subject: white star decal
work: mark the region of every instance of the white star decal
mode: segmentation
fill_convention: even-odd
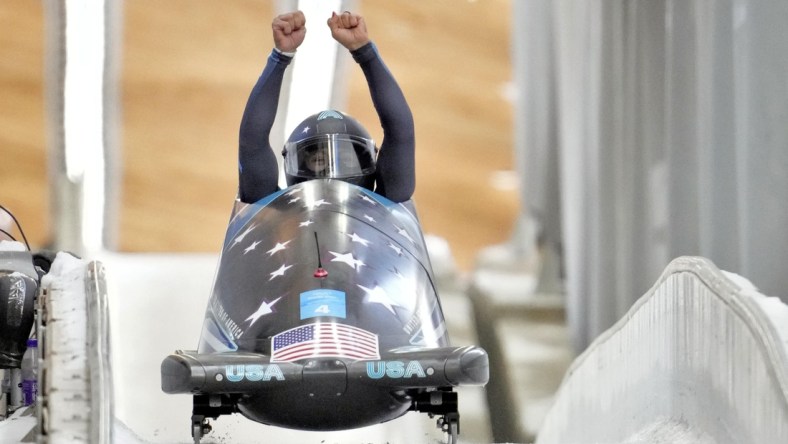
[[[269,257],[273,255],[275,253],[279,251],[284,250],[286,249],[286,245],[291,241],[289,240],[283,243],[278,243],[271,249],[266,252],[269,254]]]
[[[311,127],[307,126],[303,128],[302,133],[306,133],[311,129],[309,128]]]
[[[360,197],[364,200],[374,205],[375,205],[378,203],[365,194],[361,194]]]
[[[244,255],[253,250],[262,242],[260,241],[254,241],[253,243],[244,250]]]
[[[282,298],[280,297],[269,303],[265,301],[263,301],[257,311],[247,318],[246,317],[246,321],[250,321],[250,326],[254,324],[260,317],[271,313],[273,312],[272,308],[275,303],[279,301]]]
[[[376,285],[374,289],[370,289],[361,285],[356,285],[360,288],[364,290],[367,294],[368,301],[372,303],[378,303],[382,305],[390,311],[391,313],[396,315],[396,311],[394,310],[393,306],[399,306],[399,304],[392,300],[385,291],[384,289]]]
[[[254,224],[249,227],[242,233],[234,239],[233,243],[230,248],[243,241],[243,240],[257,225],[258,224]]]
[[[365,246],[369,246],[370,242],[370,241],[367,240],[358,236],[355,232],[351,234],[345,234],[349,237],[350,237],[352,242],[360,243]]]
[[[286,270],[292,267],[292,265],[287,266],[283,264],[279,269],[269,274],[272,276],[269,279],[269,281],[273,280],[276,277],[280,276],[284,276]]]
[[[368,220],[368,221],[372,223],[376,223],[376,220],[372,217],[366,214],[364,214],[363,217]]]
[[[304,221],[299,224],[299,227],[307,227],[312,224],[315,223],[311,220],[306,220],[308,221]]]
[[[395,227],[397,231],[397,233],[401,235],[410,241],[410,242],[415,244],[415,241],[413,240],[405,229],[395,225]]]
[[[402,248],[390,242],[388,243],[388,247],[389,247],[394,250],[397,254],[397,255],[402,256]]]
[[[324,200],[325,199],[320,199],[320,200],[313,202],[310,206],[308,203],[305,207],[311,210],[312,209],[325,205],[329,204],[331,203]]]
[[[342,254],[330,251],[328,252],[336,256],[330,261],[335,262],[341,262],[346,264],[358,271],[361,267],[366,265],[362,261],[355,259],[351,253]]]

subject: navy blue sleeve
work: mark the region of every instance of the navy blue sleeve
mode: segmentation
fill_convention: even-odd
[[[241,122],[239,137],[239,199],[246,203],[253,203],[274,192],[278,191],[279,169],[276,156],[270,144],[269,137],[276,115],[280,92],[285,70],[292,59],[274,50],[268,58],[266,66],[252,90],[247,102]]]
[[[413,116],[401,89],[381,58],[374,43],[370,43],[350,53],[360,66],[368,83],[373,104],[378,114],[384,135],[377,161],[376,182],[376,192],[395,202],[402,202],[411,198],[415,189],[415,132]]]

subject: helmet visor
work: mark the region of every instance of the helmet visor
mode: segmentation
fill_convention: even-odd
[[[375,171],[375,146],[373,140],[344,134],[324,134],[299,141],[286,143],[284,164],[285,172],[290,175],[305,178],[350,178],[370,174]]]

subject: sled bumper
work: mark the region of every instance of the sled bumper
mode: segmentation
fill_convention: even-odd
[[[489,377],[489,360],[486,352],[477,346],[436,348],[401,351],[394,350],[384,354],[381,360],[349,360],[342,358],[312,358],[291,362],[272,362],[267,355],[245,352],[233,352],[209,354],[199,354],[193,351],[179,351],[165,358],[161,365],[161,384],[163,392],[171,394],[217,394],[250,393],[298,386],[302,382],[312,384],[322,379],[334,381],[344,379],[350,384],[363,384],[394,389],[406,389],[477,385],[486,385]]]

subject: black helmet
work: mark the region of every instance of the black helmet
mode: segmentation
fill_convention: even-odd
[[[291,134],[284,146],[284,169],[288,186],[308,180],[319,178],[335,178],[373,190],[376,164],[376,147],[369,134],[357,120],[343,113],[333,110],[327,110],[309,117],[299,124]]]

